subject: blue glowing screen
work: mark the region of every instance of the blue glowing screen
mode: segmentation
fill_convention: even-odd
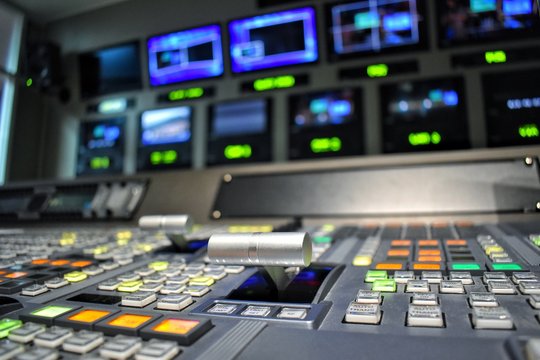
[[[171,108],[144,111],[141,116],[141,136],[140,141],[143,146],[148,146],[188,142],[191,138],[191,114],[192,112],[190,107],[177,107]]]
[[[239,73],[299,64],[315,62],[318,58],[318,48],[316,32],[315,9],[307,7],[232,21],[229,25],[231,62],[233,73]]]
[[[355,94],[354,89],[344,89],[344,90],[309,93],[305,94],[292,96],[290,99],[290,104],[292,115],[293,125],[298,128],[317,127],[345,124],[355,120],[358,116],[356,107]]]
[[[123,129],[123,120],[119,119],[112,119],[96,122],[91,122],[83,123],[82,139],[83,143],[87,149],[102,149],[113,148],[117,146],[122,137]]]
[[[221,29],[219,25],[212,25],[153,37],[147,41],[149,67],[150,85],[157,86],[219,76],[223,74],[223,58],[221,34]]]
[[[331,8],[333,49],[335,53],[340,55],[367,52],[379,52],[388,48],[420,44],[420,32],[419,25],[420,17],[418,13],[416,0],[364,0],[336,5]]]
[[[214,106],[211,131],[212,138],[224,138],[228,137],[252,135],[262,134],[267,131],[268,115],[268,105],[266,100],[262,99],[255,100],[240,101],[220,103]]]

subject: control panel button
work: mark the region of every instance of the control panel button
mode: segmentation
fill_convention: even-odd
[[[189,295],[169,295],[159,299],[157,304],[157,308],[161,310],[166,310],[179,311],[185,308],[193,303],[193,298]]]
[[[135,307],[142,308],[157,300],[156,294],[153,292],[146,292],[140,291],[135,293],[128,295],[123,296],[121,302],[122,306]]]
[[[102,333],[83,330],[73,336],[65,340],[62,346],[63,350],[69,352],[80,354],[84,354],[89,352],[95,349],[99,346],[104,342],[104,338]]]
[[[412,304],[417,305],[428,305],[430,306],[439,304],[437,295],[434,293],[414,293],[412,299]]]
[[[411,293],[415,293],[417,292],[422,293],[429,292],[430,288],[429,284],[427,280],[409,280],[406,285],[406,292]]]
[[[410,304],[408,309],[407,318],[407,325],[414,327],[443,327],[444,323],[442,313],[440,306],[427,306]]]
[[[394,279],[396,282],[397,283],[401,284],[405,284],[410,280],[414,280],[415,278],[414,272],[412,271],[396,271],[394,274]]]
[[[209,309],[208,308],[207,313],[218,314],[225,315],[229,315],[233,313],[237,310],[239,306],[235,304],[231,304],[217,303]]]
[[[440,293],[447,294],[461,294],[465,293],[465,290],[463,285],[461,281],[443,280],[440,284]]]
[[[265,306],[253,306],[251,305],[241,312],[242,317],[243,316],[263,317],[267,317],[270,313],[272,309],[271,307]]]
[[[34,339],[34,344],[38,346],[50,348],[56,348],[60,346],[69,337],[73,336],[73,332],[71,329],[55,326],[54,326],[37,335]]]
[[[181,351],[179,347],[176,342],[170,341],[166,341],[155,339],[151,339],[148,343],[144,344],[137,354],[135,354],[135,360],[170,360],[177,356]]]
[[[299,320],[304,319],[307,315],[307,309],[297,308],[290,308],[286,307],[281,309],[281,311],[277,314],[277,318],[286,319],[290,319]]]
[[[495,295],[488,293],[473,292],[470,294],[469,301],[471,306],[474,307],[495,307],[499,305]]]
[[[181,345],[191,345],[212,328],[212,324],[210,320],[206,319],[178,318],[174,317],[166,318],[150,325],[141,330],[141,334],[143,338],[157,338],[159,339],[175,341]]]
[[[513,322],[511,317],[509,313],[505,308],[499,306],[497,307],[473,307],[472,320],[473,325],[475,329],[513,329]]]
[[[359,290],[357,293],[355,302],[365,304],[380,304],[382,300],[381,293],[377,291],[363,290]]]
[[[474,284],[474,282],[472,276],[470,272],[455,271],[451,271],[449,275],[449,280],[454,281],[459,281],[464,285],[470,285]]]
[[[118,335],[110,340],[106,342],[99,350],[100,355],[105,358],[122,360],[127,359],[132,356],[140,349],[142,344],[141,339],[134,337],[127,337],[123,335]]]
[[[526,294],[532,295],[533,294],[539,295],[540,293],[540,282],[525,281],[521,281],[518,286],[521,293]]]
[[[355,302],[351,302],[347,308],[345,318],[345,322],[351,323],[366,324],[376,324],[380,323],[382,314],[381,313],[380,306],[377,304],[359,304]]]

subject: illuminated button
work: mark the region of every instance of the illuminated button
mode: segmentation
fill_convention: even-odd
[[[481,266],[479,264],[475,263],[454,263],[450,265],[452,270],[464,271],[468,271],[481,270]]]
[[[272,309],[271,307],[265,306],[257,306],[251,305],[241,312],[242,317],[243,316],[256,317],[267,317],[270,313]]]
[[[523,267],[519,264],[511,263],[513,264],[492,264],[492,266],[493,270],[498,271],[510,271],[523,270]]]
[[[406,249],[392,249],[387,251],[387,256],[392,257],[407,257],[410,255],[410,251]]]
[[[396,271],[394,274],[394,279],[396,282],[397,283],[401,284],[405,284],[410,280],[414,280],[415,276],[414,277],[414,272],[410,271]]]
[[[416,270],[439,270],[441,269],[441,265],[440,264],[432,263],[416,263],[414,264],[413,265],[413,269]]]
[[[179,311],[185,308],[193,303],[193,298],[189,295],[169,295],[159,299],[157,303],[157,308],[161,310],[166,310]]]
[[[143,337],[156,338],[160,338],[177,342],[181,345],[191,345],[209,330],[212,328],[212,323],[207,319],[201,320],[177,318],[174,318],[167,318],[147,327],[141,331]]]
[[[148,267],[156,271],[163,271],[167,269],[169,265],[169,262],[165,261],[156,261],[149,264]]]
[[[411,293],[419,292],[426,293],[430,291],[430,287],[428,281],[426,280],[409,280],[407,283],[406,288],[406,292]]]
[[[441,254],[441,250],[422,249],[421,249],[418,251],[418,255],[421,256],[440,256]]]
[[[281,309],[281,311],[277,314],[276,318],[286,319],[290,319],[299,320],[304,319],[307,315],[307,309],[303,308],[293,308],[285,307]]]
[[[498,294],[514,294],[517,292],[516,291],[513,285],[510,281],[497,281],[493,280],[488,282],[488,289],[491,293]]]
[[[372,289],[373,291],[386,292],[396,292],[396,284],[395,280],[391,279],[386,279],[388,280],[377,280],[373,282]]]
[[[190,279],[189,277],[184,275],[179,275],[181,276],[177,276],[169,278],[166,281],[167,284],[178,284],[183,285],[188,283]]]
[[[356,300],[354,300],[358,303],[367,304],[380,304],[382,300],[382,298],[380,292],[367,290],[361,290],[363,289],[359,290],[356,296]]]
[[[207,313],[217,314],[224,315],[229,315],[233,313],[237,310],[239,306],[235,304],[225,304],[219,303],[212,306],[209,310],[208,308]]]
[[[138,353],[134,356],[136,360],[170,360],[176,357],[181,351],[179,347],[176,342],[172,341],[164,341],[156,339],[152,339],[147,343],[145,343]]]
[[[381,270],[368,270],[365,277],[365,282],[367,283],[371,283],[377,280],[384,280],[388,278],[388,274],[387,271]]]
[[[500,247],[502,246],[494,245],[490,245],[492,246],[487,246],[484,250],[487,255],[489,255],[493,253],[504,252],[504,248]]]
[[[31,264],[36,265],[42,265],[50,263],[50,260],[48,259],[36,259],[31,262]]]
[[[5,318],[0,320],[0,339],[5,338],[9,335],[9,332],[22,326],[22,321]]]
[[[28,322],[22,326],[10,331],[8,336],[9,340],[14,341],[20,343],[26,344],[30,342],[39,334],[45,331],[46,327],[44,325]]]
[[[98,289],[104,291],[113,291],[117,289],[122,283],[122,281],[115,279],[108,279],[110,280],[106,280],[98,285]]]
[[[53,305],[49,305],[49,306],[44,307],[34,311],[30,313],[32,316],[43,318],[52,319],[64,314],[76,308],[73,307]]]
[[[540,282],[526,282],[524,281],[519,284],[519,290],[524,294],[532,295],[533,294],[540,295]]]
[[[125,281],[120,284],[117,289],[117,291],[121,292],[125,292],[132,293],[138,291],[143,284],[143,280],[136,280],[134,281]]]
[[[161,322],[152,329],[153,331],[166,333],[171,334],[180,335],[184,335],[188,333],[196,327],[200,322],[196,320],[171,319],[170,319],[166,319]]]
[[[85,309],[66,318],[70,321],[84,323],[88,323],[88,324],[96,322],[111,314],[111,312],[103,310]]]
[[[420,305],[431,306],[438,305],[438,299],[436,294],[434,293],[414,293],[412,299],[412,304],[416,305]]]
[[[133,272],[128,272],[117,277],[117,279],[122,281],[125,282],[135,281],[140,279],[141,277],[137,273]]]
[[[472,276],[469,272],[465,272],[459,271],[457,272],[450,272],[449,277],[450,280],[455,281],[460,281],[464,285],[470,285],[474,283],[473,280]]]
[[[451,240],[446,240],[446,244],[449,246],[465,246],[468,244],[466,240],[458,239],[455,239]]]
[[[145,283],[147,284],[143,284],[139,289],[139,291],[146,292],[151,292],[156,293],[163,289],[164,285],[160,283]]]
[[[440,292],[446,294],[461,294],[465,293],[465,290],[461,281],[456,281],[442,280],[440,286]]]
[[[123,360],[127,359],[134,355],[141,347],[142,343],[141,339],[136,337],[127,337],[122,335],[118,335],[111,340],[107,341],[104,345],[100,347],[99,351],[99,355],[104,358],[110,359],[114,359]]]
[[[372,261],[372,256],[368,256],[362,255],[364,256],[355,256],[355,258],[353,260],[353,265],[356,266],[367,266],[371,265]]]
[[[513,321],[508,311],[502,307],[498,306],[496,307],[473,307],[472,311],[472,322],[475,329],[513,329]]]
[[[216,282],[210,277],[205,276],[203,277],[197,277],[193,278],[189,281],[189,285],[195,285],[210,286],[214,284]]]
[[[74,283],[83,281],[87,279],[88,277],[88,275],[83,272],[79,271],[74,271],[64,275],[64,279],[71,283]]]
[[[73,332],[71,329],[54,326],[44,332],[37,335],[34,339],[34,344],[41,347],[52,348],[56,348],[60,346],[69,337],[73,336]]]
[[[84,354],[89,352],[93,350],[99,346],[104,342],[104,338],[102,333],[83,330],[65,340],[62,346],[64,351],[71,352],[79,354]]]
[[[427,280],[429,284],[434,283],[440,283],[442,280],[442,273],[437,271],[423,271],[421,275],[421,279],[423,280]]]
[[[431,306],[427,306],[410,304],[407,315],[407,325],[413,327],[443,327],[444,323],[441,309],[439,305]]]
[[[332,237],[328,236],[317,236],[313,238],[313,242],[318,244],[321,243],[331,243],[332,241]]]
[[[379,304],[359,304],[352,301],[347,308],[345,318],[345,322],[351,323],[366,324],[376,324],[380,323],[381,317],[381,312]]]
[[[136,329],[148,322],[152,319],[152,316],[147,315],[133,314],[122,314],[107,322],[107,325],[118,328]]]
[[[418,246],[422,247],[426,247],[437,246],[439,245],[439,241],[437,240],[418,240]]]
[[[79,267],[81,268],[89,266],[93,264],[92,261],[77,261],[70,264],[70,265],[74,267]]]
[[[404,269],[404,264],[400,263],[378,263],[377,265],[376,263],[375,269],[380,270],[400,270]]]
[[[181,284],[168,284],[164,286],[160,291],[161,294],[179,294],[183,292],[186,288],[186,286]]]
[[[538,277],[534,273],[530,272],[525,272],[523,273],[517,272],[512,274],[512,279],[515,284],[518,284],[522,282],[535,282],[539,281]]]
[[[443,259],[439,256],[419,256],[418,259],[419,262],[441,262],[442,260]]]
[[[201,297],[208,293],[210,290],[208,287],[204,286],[195,285],[193,286],[189,286],[185,289],[183,293],[186,294],[196,297]]]
[[[25,272],[14,272],[6,275],[4,275],[4,277],[12,279],[15,279],[23,277],[29,274]]]
[[[70,263],[70,261],[68,260],[62,259],[58,259],[60,260],[54,260],[50,262],[50,265],[55,266],[64,266]]]
[[[245,269],[245,267],[240,265],[231,265],[225,267],[225,271],[226,273],[237,274],[243,272]]]
[[[397,247],[410,246],[412,242],[410,241],[412,240],[392,240],[391,242],[391,246],[393,247]]]

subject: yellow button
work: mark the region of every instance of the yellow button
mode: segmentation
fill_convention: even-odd
[[[496,245],[492,245],[494,246],[489,246],[485,248],[485,252],[488,256],[489,255],[492,253],[504,252],[504,248],[501,248],[503,247]]]
[[[367,266],[371,265],[372,261],[372,257],[371,256],[367,256],[361,255],[360,256],[356,256],[353,260],[353,265],[356,266]]]
[[[70,282],[79,282],[84,280],[88,278],[88,275],[83,272],[78,271],[74,271],[64,275],[64,279]]]
[[[169,264],[169,262],[165,261],[156,261],[149,264],[148,267],[156,271],[163,271],[167,269]]]
[[[193,285],[198,286],[196,285],[205,286],[210,286],[214,284],[215,282],[215,280],[210,277],[194,277],[196,278],[192,278],[189,282],[189,285]]]
[[[201,322],[194,320],[170,319],[166,319],[153,328],[152,330],[158,332],[168,333],[180,335],[184,335],[188,333]]]
[[[108,322],[108,325],[118,327],[130,328],[132,329],[137,328],[152,319],[152,316],[143,315],[129,314],[123,314]]]
[[[121,283],[117,289],[117,291],[122,292],[128,292],[130,293],[138,291],[141,286],[143,285],[143,281],[141,280],[134,280],[132,281],[125,281]]]
[[[76,314],[69,317],[68,320],[86,323],[93,323],[106,316],[110,314],[111,313],[110,311],[94,310],[84,310]]]

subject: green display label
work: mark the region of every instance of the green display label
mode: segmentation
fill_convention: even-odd
[[[540,132],[538,126],[535,124],[527,124],[519,127],[519,133],[520,137],[525,138],[531,138],[538,137],[540,136]]]
[[[90,160],[90,168],[94,170],[102,170],[107,169],[110,167],[111,163],[110,158],[105,156],[101,157],[95,157]]]
[[[316,138],[312,139],[310,144],[311,150],[314,153],[338,152],[342,150],[342,140],[338,137],[333,137],[329,138]]]
[[[205,92],[203,88],[199,87],[194,87],[196,88],[180,89],[169,92],[168,97],[169,101],[178,101],[192,99],[196,99],[201,97],[204,96]]]
[[[389,68],[386,64],[376,64],[372,65],[369,65],[366,70],[367,74],[370,78],[375,78],[384,77],[388,76]]]
[[[490,64],[501,63],[506,63],[507,61],[507,57],[506,52],[501,50],[496,50],[498,51],[489,51],[485,52],[485,59],[486,63]]]
[[[258,79],[253,82],[253,86],[254,90],[259,92],[277,89],[281,89],[294,87],[296,83],[296,78],[291,75],[282,75],[284,76],[270,77],[266,78]]]
[[[417,133],[410,133],[408,138],[410,145],[415,146],[436,145],[440,143],[442,139],[440,133],[436,132],[421,132]]]
[[[165,151],[156,151],[151,153],[150,156],[150,160],[151,164],[155,166],[160,165],[167,165],[172,164],[177,160],[178,156],[178,155],[177,151],[173,150],[167,150]]]
[[[224,150],[224,155],[227,159],[231,160],[238,159],[246,159],[251,157],[252,155],[252,149],[251,145],[243,144],[245,145],[228,145]]]

